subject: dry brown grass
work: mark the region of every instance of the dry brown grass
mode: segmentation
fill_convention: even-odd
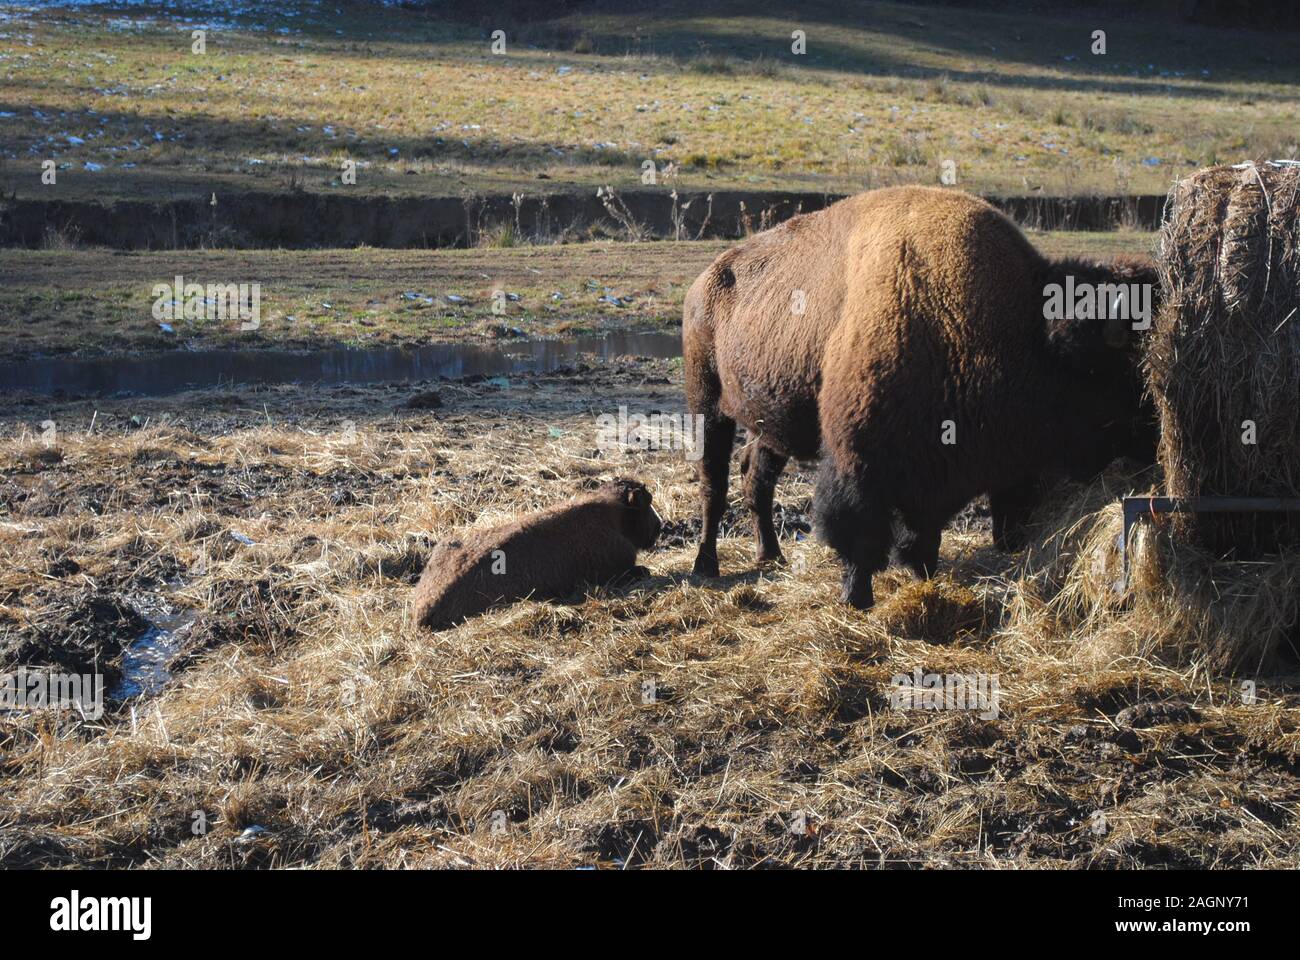
[[[206,54],[192,57],[176,35],[186,25],[166,11],[15,9],[0,40],[0,54],[16,67],[0,76],[0,139],[17,158],[35,149],[60,160],[60,197],[171,199],[175,196],[255,190],[450,196],[536,190],[541,172],[553,187],[633,186],[646,159],[679,165],[682,189],[783,187],[835,191],[899,182],[937,182],[942,159],[956,159],[963,187],[979,192],[1116,193],[1161,191],[1174,174],[1242,155],[1296,156],[1294,43],[1284,31],[1228,31],[1152,18],[1041,11],[1030,28],[1016,11],[953,7],[940,18],[894,3],[800,6],[797,18],[811,40],[806,57],[790,55],[791,9],[782,3],[660,3],[648,8],[550,10],[546,20],[523,24],[498,10],[484,24],[449,23],[442,4],[411,10],[370,4],[338,6],[282,0],[234,17],[238,25],[210,32]],[[0,187],[36,197],[45,187],[16,171]],[[1090,56],[1087,36],[1100,26],[1114,43],[1106,57]],[[499,28],[510,37],[505,55],[490,54],[485,30]],[[340,164],[348,158],[363,162],[355,185],[340,182]]]
[[[35,616],[86,590],[132,597],[161,591],[200,613],[187,661],[161,695],[110,710],[98,724],[55,714],[0,715],[0,860],[7,865],[258,866],[649,866],[858,865],[1035,866],[1298,866],[1300,711],[1286,675],[1260,674],[1258,703],[1243,705],[1233,678],[1140,641],[1153,616],[1135,600],[1114,604],[1069,578],[1104,532],[1094,519],[1024,558],[999,556],[982,530],[945,535],[944,572],[926,585],[893,568],[877,578],[878,610],[862,615],[837,603],[837,569],[827,550],[791,534],[810,499],[810,475],[792,472],[780,486],[790,566],[758,573],[741,511],[728,517],[720,581],[690,579],[696,494],[690,465],[664,452],[593,457],[595,415],[624,401],[633,409],[680,409],[680,380],[667,363],[622,363],[576,377],[533,378],[508,391],[444,382],[442,409],[410,412],[400,402],[422,386],[268,390],[144,400],[15,404],[0,411],[0,635],[19,636]],[[651,579],[554,603],[520,603],[435,635],[413,631],[405,608],[412,579],[432,540],[454,525],[490,522],[561,499],[585,481],[617,472],[642,476],[666,521],[664,548],[643,556]],[[890,709],[890,677],[921,671],[998,676],[1000,716]],[[32,424],[48,417],[59,423],[58,458],[32,456]],[[1131,479],[1087,492],[1099,504]],[[195,811],[206,813],[208,832],[192,833]]]

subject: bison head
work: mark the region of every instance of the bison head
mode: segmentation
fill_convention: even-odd
[[[1140,362],[1142,337],[1159,307],[1160,290],[1153,263],[1141,258],[1118,258],[1109,262],[1066,260],[1051,264],[1044,285],[1045,340],[1049,354],[1079,386],[1078,399],[1065,466],[1076,479],[1091,477],[1117,457],[1129,457],[1144,463],[1154,463],[1158,438],[1155,413],[1145,388]]]
[[[634,480],[619,478],[606,485],[608,491],[624,509],[623,522],[624,535],[640,549],[648,549],[653,546],[661,530],[662,522],[652,505],[652,496],[643,484]]]
[[[1146,258],[1123,257],[1107,262],[1072,259],[1053,262],[1044,273],[1043,292],[1043,313],[1048,349],[1057,359],[1075,371],[1090,372],[1102,367],[1135,362],[1142,332],[1149,328],[1160,301],[1160,289],[1154,265]],[[1113,351],[1120,351],[1126,356],[1118,358]]]

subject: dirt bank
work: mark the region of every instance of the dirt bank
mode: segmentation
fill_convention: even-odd
[[[301,192],[219,192],[210,197],[192,197],[159,203],[124,200],[103,204],[93,201],[17,198],[0,202],[0,246],[37,247],[55,242],[130,250],[159,250],[204,247],[307,248],[371,246],[381,248],[440,248],[474,246],[503,231],[518,239],[605,236],[650,239],[730,239],[778,223],[797,213],[816,211],[842,197],[838,194],[724,190],[673,195],[668,187],[660,187],[597,197],[595,191],[523,195],[517,204],[510,195],[453,197],[359,197]],[[1119,197],[990,197],[991,201],[1025,226],[1048,230],[1107,230],[1122,226],[1151,230],[1158,225],[1163,195]]]

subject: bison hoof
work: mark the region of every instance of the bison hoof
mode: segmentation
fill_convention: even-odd
[[[1019,552],[1026,544],[1027,538],[1022,531],[1009,531],[996,534],[993,538],[995,548],[1002,552],[1010,553]]]
[[[874,604],[874,599],[870,577],[855,582],[846,579],[842,587],[841,597],[842,602],[859,610],[869,610]]]
[[[783,566],[786,562],[784,555],[779,549],[771,551],[760,551],[757,556],[757,564],[760,566]]]
[[[694,575],[702,577],[712,578],[716,578],[720,576],[719,565],[716,557],[697,557],[694,564],[693,571]]]
[[[849,592],[845,592],[842,596],[843,602],[847,605],[861,611],[866,611],[871,609],[874,605],[874,598],[869,593],[865,596]]]

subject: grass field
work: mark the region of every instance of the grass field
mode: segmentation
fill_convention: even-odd
[[[637,185],[649,160],[663,189],[727,186],[846,192],[898,182],[937,182],[945,159],[954,162],[958,185],[980,193],[1163,193],[1173,178],[1199,166],[1257,156],[1296,156],[1299,92],[1288,35],[1096,15],[1000,12],[878,4],[804,3],[793,17],[771,2],[699,5],[670,0],[648,17],[591,6],[567,17],[540,22],[462,23],[423,12],[350,3],[245,3],[238,14],[217,14],[223,4],[194,4],[198,14],[185,19],[161,9],[6,9],[0,27],[0,188],[23,197],[161,198],[245,189],[451,195]],[[57,162],[57,185],[39,182],[43,160]],[[192,53],[191,30],[207,29],[205,53]],[[355,185],[342,183],[342,163],[359,162]],[[792,31],[805,31],[806,54],[792,54]],[[491,32],[505,31],[505,53],[491,53]],[[1091,53],[1095,30],[1106,32],[1106,54]]]
[[[194,251],[140,253],[103,250],[7,251],[0,266],[0,359],[18,359],[37,354],[98,355],[182,347],[393,345],[499,337],[503,325],[516,335],[553,336],[627,329],[672,328],[680,323],[682,298],[693,279],[728,243],[684,242],[568,244],[468,250]],[[178,273],[195,282],[259,281],[263,322],[256,331],[241,330],[239,321],[176,321],[171,334],[163,332],[152,314],[154,284],[170,284]],[[1108,256],[1118,253],[1151,253],[1152,234],[1117,230],[1103,233],[1049,232],[1031,234],[1038,247],[1050,256]],[[519,297],[502,302],[503,312],[494,314],[492,295],[497,289]]]
[[[173,681],[159,696],[112,706],[98,723],[52,712],[0,715],[0,861],[7,866],[628,866],[867,865],[1094,867],[1300,867],[1300,696],[1289,674],[1266,673],[1248,704],[1231,674],[1151,650],[1152,623],[1117,606],[1100,629],[1070,620],[1038,549],[1014,557],[995,552],[976,514],[946,533],[941,576],[923,584],[894,568],[876,577],[878,606],[866,615],[841,606],[834,557],[806,535],[812,476],[793,470],[777,493],[787,567],[756,571],[744,513],[737,502],[725,521],[720,581],[688,576],[698,526],[692,465],[668,452],[595,453],[594,417],[625,402],[633,410],[682,409],[680,371],[661,361],[612,363],[582,374],[521,379],[507,392],[454,382],[368,388],[233,390],[168,398],[8,405],[0,410],[0,550],[0,666],[56,637],[62,656],[113,658],[141,627],[129,610],[174,605],[196,616]],[[431,543],[459,525],[497,521],[554,501],[615,472],[644,477],[666,522],[661,548],[642,556],[650,578],[556,603],[525,602],[433,636],[414,631],[405,604]],[[892,709],[890,678],[915,671],[997,676],[999,714]],[[1116,472],[1089,493],[1094,502],[1150,480]],[[407,409],[409,397],[433,387],[442,395],[438,411]],[[59,426],[50,448],[34,437],[46,417]]]

